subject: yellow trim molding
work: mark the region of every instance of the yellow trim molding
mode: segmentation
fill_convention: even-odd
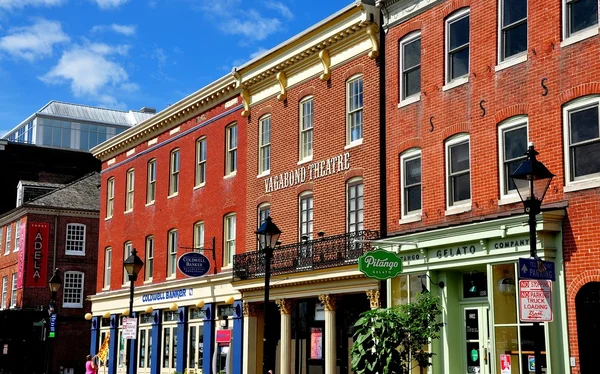
[[[366,30],[366,32],[370,39],[371,40],[372,48],[371,52],[368,53],[369,58],[374,59],[378,57],[379,55],[379,48],[378,33],[379,29],[378,25],[374,23],[370,23]]]
[[[280,94],[276,98],[280,101],[284,101],[287,97],[287,79],[286,75],[284,71],[281,71],[276,74],[276,78],[280,86]]]
[[[323,81],[327,81],[330,79],[331,73],[330,69],[331,61],[328,50],[327,51],[326,49],[319,52],[319,57],[323,66],[323,74],[320,75],[320,80]]]
[[[250,113],[250,95],[248,90],[244,88],[241,92],[242,104],[243,102],[244,109],[241,114],[244,117],[248,117]]]

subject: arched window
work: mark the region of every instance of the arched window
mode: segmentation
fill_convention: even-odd
[[[459,134],[446,141],[445,148],[446,148],[447,198],[447,209],[461,211],[470,210],[471,203],[470,166],[470,141],[469,134]]]
[[[525,152],[527,151],[528,139],[528,121],[527,116],[515,116],[504,121],[498,126],[499,158],[499,173],[501,200],[503,199],[507,202],[514,202],[520,200],[517,193],[516,187],[510,177],[521,163],[526,159]]]
[[[364,229],[364,213],[363,182],[362,178],[352,178],[346,183],[347,217],[347,233],[354,233]]]

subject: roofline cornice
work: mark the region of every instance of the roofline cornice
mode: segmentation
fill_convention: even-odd
[[[4,215],[0,216],[0,227],[10,223],[29,214],[39,214],[53,216],[66,216],[92,218],[99,218],[100,214],[99,210],[71,210],[62,208],[42,207],[23,205],[8,212]]]

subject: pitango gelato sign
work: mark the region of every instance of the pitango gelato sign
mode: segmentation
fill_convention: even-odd
[[[403,267],[402,264],[402,258],[397,256],[397,254],[385,250],[377,249],[367,253],[359,258],[359,270],[368,277],[383,280],[395,277],[402,272]]]

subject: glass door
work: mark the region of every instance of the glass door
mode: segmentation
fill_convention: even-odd
[[[137,341],[138,345],[137,372],[139,374],[150,374],[152,337],[152,314],[142,314],[140,317],[140,323],[138,331],[138,337]]]
[[[489,330],[489,307],[486,305],[478,305],[474,306],[463,306],[463,338],[464,344],[463,353],[464,373],[471,374],[490,374],[491,366],[490,343],[491,345]]]
[[[191,308],[189,312],[187,355],[187,374],[202,374],[203,358],[203,352],[204,328],[203,321],[205,317],[203,309]]]
[[[122,331],[122,325],[121,325],[118,332],[117,353],[117,374],[126,374],[127,370],[126,366],[128,358],[127,353],[127,340],[123,338]]]
[[[170,312],[164,312],[162,332],[162,360],[160,374],[171,374],[175,371],[177,356],[177,316],[176,312]]]

